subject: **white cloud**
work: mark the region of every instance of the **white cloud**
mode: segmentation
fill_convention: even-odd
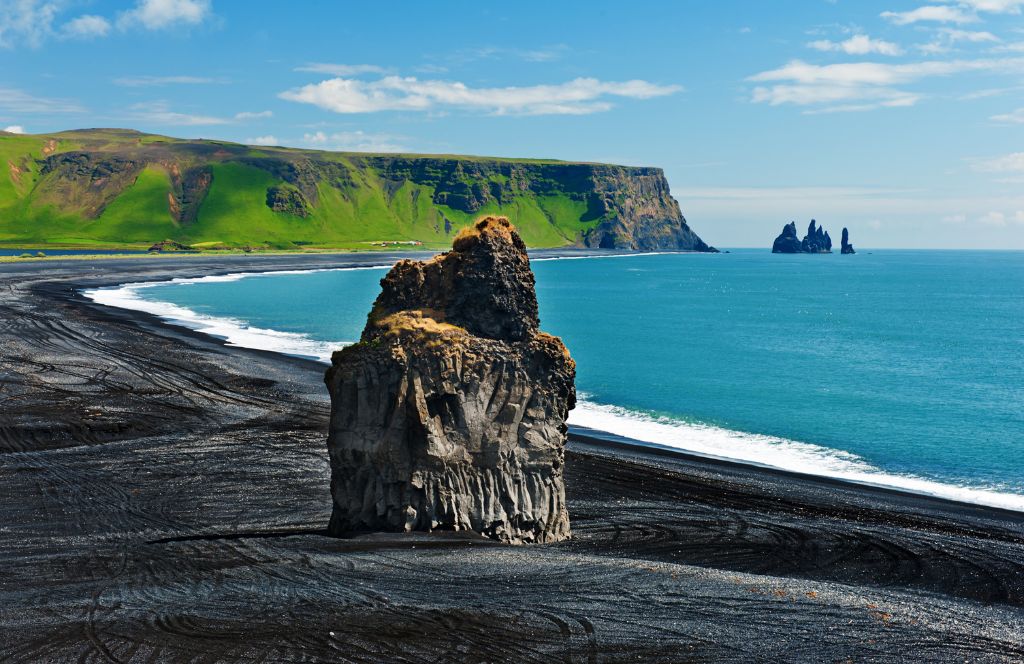
[[[8,133],[17,134],[26,134],[24,127],[20,125],[12,125],[4,128],[3,131]]]
[[[78,39],[90,39],[106,37],[112,30],[112,19],[100,15],[86,14],[68,20],[55,31],[54,24],[60,14],[71,5],[82,3],[69,0],[0,0],[0,47],[10,48],[20,43],[36,48],[49,38]],[[140,27],[152,30],[168,28],[180,25],[198,25],[211,16],[211,0],[136,0],[134,7],[119,13],[116,22],[120,29]]]
[[[280,141],[273,135],[266,135],[250,138],[246,138],[245,143],[249,145],[258,146],[275,146],[280,145]]]
[[[1003,212],[995,211],[991,211],[975,220],[979,223],[986,225],[999,227],[1006,226],[1006,216]]]
[[[991,210],[975,216],[969,216],[963,213],[945,216],[941,220],[943,224],[962,225],[970,222],[986,226],[1000,228],[1005,227],[1011,224],[1020,225],[1024,225],[1024,210],[1018,210],[1007,212],[999,210]]]
[[[759,73],[747,79],[751,81],[768,83],[772,85],[755,87],[751,98],[754,103],[809,105],[826,104],[842,104],[828,110],[869,110],[874,108],[912,106],[921,98],[919,94],[899,89],[895,87],[930,77],[946,76],[973,71],[1019,71],[1024,65],[1024,59],[1017,58],[971,60],[929,61],[901,64],[888,64],[868,62],[814,65],[796,59],[777,69]]]
[[[915,46],[917,50],[927,54],[938,54],[948,52],[952,49],[954,44],[961,42],[977,43],[1002,41],[996,35],[987,31],[969,31],[953,28],[939,28],[936,33],[936,37],[932,42]]]
[[[408,151],[399,141],[404,137],[381,133],[370,133],[359,131],[347,131],[328,134],[320,130],[314,133],[306,133],[302,139],[305,144],[321,149],[358,152],[399,152]]]
[[[109,34],[111,27],[110,22],[104,17],[93,15],[82,15],[67,22],[61,28],[61,35],[69,38],[90,39],[104,37]]]
[[[565,56],[572,49],[564,43],[532,48],[509,48],[486,44],[486,45],[461,48],[442,56],[432,55],[427,56],[428,60],[440,60],[451,64],[462,65],[482,60],[502,60],[513,59],[536,63],[543,63],[555,61]]]
[[[38,97],[17,89],[0,87],[0,111],[19,114],[26,113],[80,113],[85,111],[76,101],[64,99]]]
[[[129,107],[129,117],[134,120],[159,124],[181,126],[206,126],[231,124],[273,117],[273,112],[268,110],[257,112],[245,111],[226,117],[187,113],[172,110],[168,102],[164,100],[159,100],[135,104]]]
[[[448,67],[431,63],[427,63],[413,67],[413,71],[420,73],[431,74],[443,74],[449,71]]]
[[[888,11],[882,12],[880,16],[889,20],[897,25],[906,25],[924,21],[933,22],[946,22],[960,24],[976,22],[978,18],[955,7],[930,5],[920,7],[911,11],[899,12]]]
[[[273,112],[269,110],[256,112],[240,112],[235,114],[234,119],[241,121],[257,119],[264,119],[273,117]]]
[[[693,199],[721,200],[738,201],[743,200],[754,201],[767,200],[788,201],[811,198],[818,199],[854,199],[859,200],[889,197],[900,194],[916,193],[918,190],[911,190],[880,187],[704,187],[680,189],[679,198],[688,200]]]
[[[847,103],[837,104],[820,108],[805,110],[801,112],[806,115],[812,115],[870,111],[882,108],[902,108],[914,106],[921,99],[917,95],[902,93],[898,91],[886,91],[873,102],[870,98],[858,97],[864,99],[865,103]]]
[[[367,74],[385,74],[389,71],[382,66],[366,64],[356,64],[308,63],[300,67],[295,68],[295,71],[321,73],[339,77],[356,76]]]
[[[941,28],[937,31],[947,39],[952,42],[961,42],[963,41],[975,43],[986,42],[997,42],[1001,41],[997,36],[990,32],[986,31],[968,31],[960,29],[948,28]]]
[[[937,55],[949,52],[951,50],[951,46],[947,43],[940,41],[935,41],[928,43],[915,45],[914,48],[926,55]]]
[[[962,6],[979,12],[1002,13],[1019,14],[1024,3],[1024,0],[957,0],[957,3]]]
[[[781,84],[768,87],[758,87],[753,90],[752,101],[756,103],[767,103],[771,105],[791,104],[803,106],[821,104],[834,104],[852,102],[868,102],[861,104],[851,104],[836,106],[825,110],[870,110],[880,107],[902,107],[915,105],[920,97],[911,93],[885,87],[836,84],[832,85],[814,84]]]
[[[211,5],[210,0],[138,0],[135,7],[120,14],[118,20],[118,26],[124,29],[140,26],[150,30],[157,30],[170,28],[182,25],[192,26],[200,24],[211,15]]]
[[[591,78],[579,78],[560,84],[494,88],[472,88],[462,83],[437,80],[419,80],[413,77],[390,76],[369,82],[355,79],[335,78],[283,92],[279,95],[282,99],[310,104],[338,113],[366,113],[382,111],[430,111],[447,108],[481,111],[499,115],[586,114],[609,110],[612,106],[607,97],[646,99],[672,94],[683,89],[676,85],[663,86],[640,80],[620,82],[606,82]]]
[[[911,82],[927,76],[940,76],[970,71],[987,70],[1017,66],[1024,66],[1024,59],[929,61],[904,64],[887,64],[866,62],[825,65],[815,65],[795,60],[780,68],[757,74],[748,78],[755,82],[789,80],[802,84],[869,85],[891,85]]]
[[[218,117],[183,113],[172,111],[164,100],[137,104],[130,107],[130,117],[135,120],[165,125],[186,126],[200,126],[229,124],[230,120]]]
[[[968,159],[971,169],[977,172],[991,173],[1024,172],[1024,152],[1017,152],[993,158],[981,159]]]
[[[569,51],[569,47],[563,44],[552,46],[552,47],[514,51],[513,53],[522,59],[529,62],[550,62],[561,58]]]
[[[1009,113],[994,115],[990,119],[998,123],[1011,124],[1024,124],[1024,108],[1019,108]]]
[[[38,46],[53,33],[52,24],[61,7],[59,1],[39,0],[7,0],[0,3],[0,47],[9,48],[13,47],[21,41],[34,48]]]
[[[142,75],[144,76],[126,77],[117,78],[112,81],[116,85],[126,87],[136,87],[161,86],[175,84],[211,84],[216,82],[215,79],[205,77],[187,76],[156,76]]]
[[[938,22],[962,24],[975,22],[979,20],[977,13],[1014,14],[1020,14],[1024,4],[1024,0],[936,0],[945,3],[922,6],[910,11],[903,11],[899,12],[889,11],[884,12],[880,15],[898,25],[906,25],[921,22]]]
[[[994,88],[990,88],[978,90],[961,95],[957,100],[966,101],[987,98],[999,96],[1020,90],[1022,86],[1013,86],[1015,87]]]
[[[866,35],[855,35],[844,41],[838,42],[827,40],[818,40],[808,43],[808,47],[822,51],[838,51],[853,55],[862,55],[876,53],[883,55],[896,56],[903,54],[903,50],[897,43],[873,39]]]

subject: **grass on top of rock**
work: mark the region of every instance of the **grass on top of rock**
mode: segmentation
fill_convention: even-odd
[[[477,221],[473,224],[462,228],[453,240],[453,251],[468,251],[483,232],[497,232],[511,241],[512,232],[517,230],[506,216],[487,215]]]
[[[418,309],[401,311],[384,317],[374,323],[374,327],[380,332],[379,337],[391,341],[399,341],[410,339],[421,341],[425,341],[428,348],[436,347],[463,337],[468,334],[464,328],[444,322],[444,312],[428,309]]]

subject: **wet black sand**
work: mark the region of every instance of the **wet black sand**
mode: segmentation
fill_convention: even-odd
[[[0,660],[96,662],[213,661],[597,662],[614,661],[1023,661],[1024,651],[1024,515],[593,441],[578,434],[570,445],[566,469],[574,540],[557,545],[516,548],[454,535],[333,539],[321,535],[330,511],[324,442],[327,406],[319,364],[230,347],[146,315],[97,307],[75,294],[83,286],[234,271],[335,266],[384,257],[288,256],[112,260],[0,265]]]

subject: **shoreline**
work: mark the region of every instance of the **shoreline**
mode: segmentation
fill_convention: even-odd
[[[125,291],[178,282],[201,282],[205,280],[240,279],[283,274],[297,274],[358,269],[382,269],[394,263],[359,260],[358,264],[339,267],[213,273],[198,277],[176,278],[142,282],[119,283],[78,290],[84,297],[97,305],[152,315],[165,324],[182,327],[215,340],[226,347],[241,348],[309,360],[328,367],[330,353],[350,341],[321,341],[296,333],[240,325],[248,322],[207,314],[202,314],[166,303],[138,298],[138,304],[127,299],[99,301],[97,291]],[[832,482],[887,491],[895,494],[918,496],[970,506],[979,506],[1024,516],[1024,496],[981,487],[959,485],[916,476],[895,474],[876,467],[858,472],[833,470],[806,471],[747,458],[726,456],[619,434],[585,425],[570,425],[570,430],[581,428],[590,431],[589,437],[643,448],[664,450],[688,457],[740,465],[745,467],[782,473],[792,477],[819,478]],[[640,254],[626,252],[604,253],[592,251],[548,249],[531,253],[531,261],[569,259],[616,258],[691,252],[647,252]],[[775,439],[770,435],[720,429],[745,437]],[[291,348],[308,347],[309,353],[282,349],[282,340],[289,340]],[[790,443],[821,447],[804,441],[786,440]],[[609,405],[581,402],[600,410]],[[346,259],[370,257],[356,254],[340,256]],[[407,256],[419,258],[432,252],[417,252]],[[958,498],[957,494],[971,495],[976,499]],[[850,474],[865,475],[859,479],[852,478]],[[923,488],[912,488],[915,483]]]
[[[574,432],[566,453],[566,485],[573,539],[554,545],[511,547],[449,533],[367,536],[344,540],[322,535],[330,510],[325,440],[328,403],[318,362],[235,347],[148,314],[93,304],[76,291],[105,284],[209,274],[210,260],[155,265],[105,260],[102,265],[0,266],[0,370],[4,419],[0,424],[0,564],[9,572],[0,582],[1,659],[20,661],[187,659],[201,652],[218,661],[373,659],[435,660],[454,654],[473,661],[677,661],[681,659],[796,661],[1014,661],[1024,656],[1024,517],[1011,512],[602,441]],[[295,269],[297,260],[244,258],[218,261],[213,267],[229,273],[244,267]]]

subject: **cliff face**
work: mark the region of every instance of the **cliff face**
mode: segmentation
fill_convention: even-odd
[[[586,207],[579,219],[587,226],[574,239],[575,244],[586,247],[643,250],[670,249],[700,251],[714,251],[690,229],[675,199],[670,195],[668,183],[661,169],[594,164],[548,163],[522,161],[439,159],[376,156],[353,160],[374,168],[398,188],[406,181],[434,188],[433,203],[469,213],[476,213],[488,206],[500,208],[515,205],[518,197],[564,197]]]
[[[570,536],[563,481],[566,417],[575,404],[575,364],[559,339],[540,332],[533,278],[522,240],[505,218],[488,217],[455,238],[452,251],[426,262],[400,261],[384,279],[360,343],[336,352],[325,379],[333,402],[329,438],[333,508],[329,531],[336,536],[366,531],[470,530],[507,543],[551,542]]]
[[[49,220],[58,215],[63,223],[51,235],[113,242],[177,240],[184,243],[215,240],[230,246],[288,244],[334,246],[345,243],[415,240],[446,247],[458,230],[480,214],[508,215],[531,247],[574,245],[595,248],[714,251],[688,225],[660,169],[571,162],[470,157],[387,155],[324,152],[271,147],[252,147],[213,141],[186,141],[122,130],[85,130],[44,137],[0,137],[0,148],[24,146],[24,153],[8,162],[11,178],[18,186],[0,190],[0,235],[45,240]]]

